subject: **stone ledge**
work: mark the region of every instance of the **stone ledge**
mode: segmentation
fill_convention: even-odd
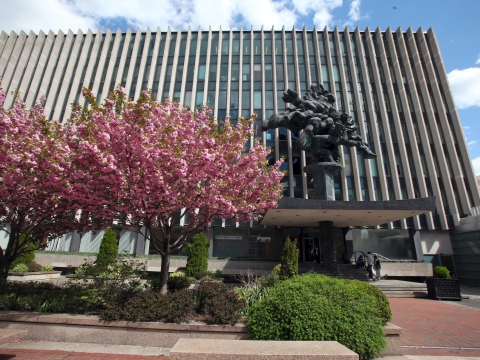
[[[269,359],[288,360],[300,359],[305,360],[309,359],[322,360],[358,360],[359,356],[348,348],[335,341],[257,341],[253,340],[245,341],[227,340],[199,339],[193,339],[181,338],[170,351],[170,356],[171,360],[234,360],[238,359],[247,360]]]
[[[98,316],[90,315],[50,314],[34,313],[11,311],[0,311],[0,329],[28,330],[27,340],[63,342],[76,342],[119,345],[126,345],[149,346],[154,342],[158,346],[169,348],[173,347],[180,338],[228,340],[248,340],[248,329],[244,323],[239,323],[233,326],[217,325],[208,325],[203,323],[195,322],[180,324],[170,324],[154,322],[101,321]],[[394,324],[389,323],[384,327],[387,343],[387,348],[381,352],[380,356],[389,355],[401,355],[400,336],[402,329]]]
[[[153,322],[112,321],[110,322],[100,320],[99,316],[93,315],[52,314],[35,313],[31,313],[12,311],[0,311],[0,321],[18,322],[73,325],[92,326],[139,329],[161,330],[184,331],[240,333],[247,333],[248,329],[244,324],[240,323],[233,326],[227,325],[212,325],[196,322],[180,324]]]
[[[403,329],[400,327],[389,322],[384,326],[385,335],[398,335],[403,333]]]

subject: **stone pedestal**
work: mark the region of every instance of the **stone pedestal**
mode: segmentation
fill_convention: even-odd
[[[311,174],[313,179],[315,192],[315,199],[322,200],[335,200],[334,183],[333,174],[339,171],[341,171],[342,167],[340,164],[333,162],[321,162],[317,163],[313,163],[305,166],[303,170],[308,174]]]

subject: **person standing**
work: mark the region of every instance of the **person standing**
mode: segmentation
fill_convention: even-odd
[[[314,244],[314,248],[313,246],[312,251],[311,253],[313,258],[313,262],[316,263],[317,263],[317,262],[319,255],[319,249],[317,245],[318,244]]]
[[[368,252],[367,254],[367,258],[368,264],[367,268],[370,280],[371,279],[373,279],[373,281],[376,281],[376,279],[373,273],[373,269],[374,261],[373,254],[372,256],[371,252]]]
[[[374,266],[376,274],[375,274],[377,279],[380,280],[381,278],[381,274],[380,272],[381,268],[381,264],[379,259],[375,254],[374,259]]]

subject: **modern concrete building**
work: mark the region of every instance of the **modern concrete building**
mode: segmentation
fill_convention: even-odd
[[[308,176],[302,170],[309,160],[308,155],[294,147],[296,135],[282,128],[263,133],[260,129],[261,119],[286,108],[281,98],[283,91],[290,88],[302,94],[310,85],[321,83],[336,97],[336,106],[355,117],[359,135],[366,139],[378,158],[366,160],[354,149],[340,148],[343,169],[335,178],[335,198],[346,201],[381,201],[436,197],[436,211],[373,227],[340,227],[335,230],[335,256],[342,260],[354,251],[375,251],[389,258],[440,261],[440,256],[453,256],[451,236],[462,219],[471,215],[471,209],[480,205],[476,180],[438,45],[433,29],[361,30],[274,29],[248,30],[174,30],[155,31],[77,32],[0,34],[0,74],[3,88],[9,92],[16,89],[29,107],[42,95],[46,96],[45,111],[49,119],[63,121],[71,115],[70,104],[75,100],[83,104],[81,87],[90,87],[101,101],[120,82],[131,98],[137,98],[143,89],[150,88],[158,99],[172,98],[191,108],[207,103],[214,108],[214,115],[222,119],[228,113],[232,119],[257,112],[256,129],[265,146],[272,147],[271,160],[285,157],[284,169],[289,173],[283,180],[285,197],[311,198],[313,187]],[[286,235],[300,239],[301,261],[311,261],[310,251],[320,236],[318,228],[305,226],[295,219],[281,226],[264,226],[258,223],[240,224],[228,219],[217,219],[208,235],[212,240],[212,256],[268,260],[278,259]],[[97,251],[101,236],[91,234],[70,234],[52,245],[51,249],[70,251]],[[122,231],[120,250],[149,254],[149,245],[141,234]],[[8,95],[5,105],[11,105],[15,97]],[[480,281],[478,267],[473,277]]]

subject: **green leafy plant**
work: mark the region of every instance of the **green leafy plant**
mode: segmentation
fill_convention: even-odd
[[[96,259],[95,264],[98,268],[103,269],[107,268],[115,264],[117,259],[118,253],[118,242],[117,235],[115,231],[110,228],[106,230],[101,242],[99,251]]]
[[[434,269],[434,277],[439,278],[445,278],[443,279],[451,278],[450,272],[446,267],[442,266],[436,266]]]
[[[49,264],[46,264],[41,267],[41,271],[53,271],[54,268],[53,265]]]
[[[27,265],[22,263],[20,263],[16,265],[11,269],[11,272],[28,272],[29,270]]]
[[[249,312],[248,321],[249,338],[253,340],[327,341],[337,341],[358,354],[362,360],[375,357],[387,345],[381,319],[375,308],[377,304],[375,298],[360,287],[351,281],[337,279],[315,274],[306,274],[281,281],[269,289],[268,296],[253,304]]]
[[[278,275],[281,275],[282,271],[282,269],[281,264],[277,264],[273,269],[272,272]]]
[[[289,236],[288,236],[285,241],[281,257],[281,275],[280,273],[281,278],[290,278],[298,275],[298,262],[299,250],[297,247],[297,238],[292,242]]]
[[[210,242],[204,233],[199,233],[194,236],[193,237],[192,241],[188,246],[189,255],[188,255],[186,267],[186,275],[189,276],[196,277],[199,273],[208,271],[208,260],[209,254]]]

